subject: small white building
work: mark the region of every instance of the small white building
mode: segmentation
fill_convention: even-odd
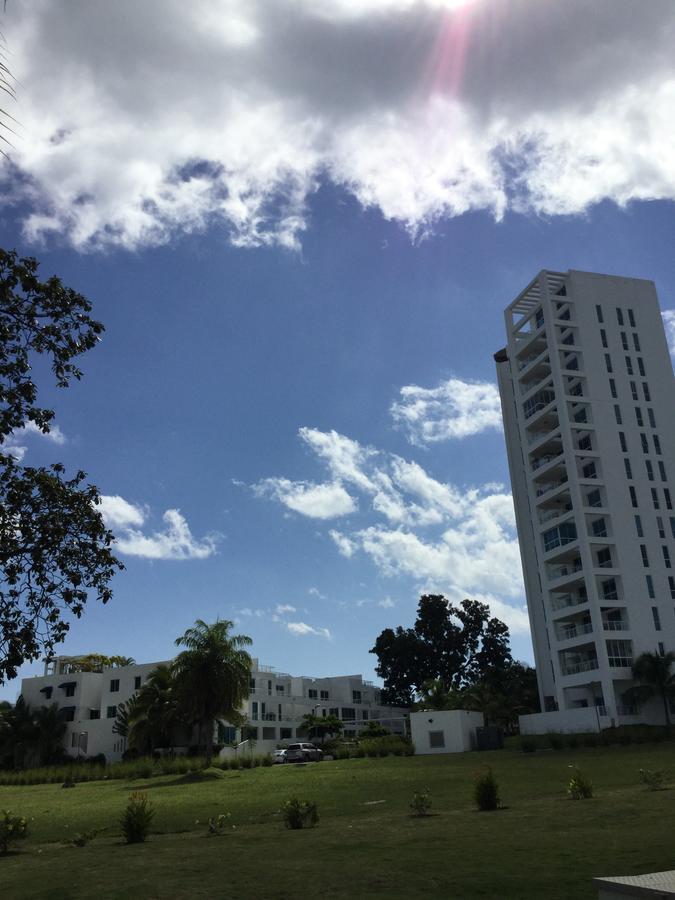
[[[437,754],[463,752],[475,749],[477,744],[476,730],[484,725],[483,713],[464,710],[424,710],[410,713],[410,731],[416,754]]]
[[[342,720],[345,737],[354,737],[372,720],[396,734],[404,734],[407,710],[381,705],[379,688],[358,674],[320,678],[293,676],[262,665],[254,658],[251,672],[250,695],[241,710],[249,723],[241,730],[223,722],[218,722],[217,742],[229,744],[248,739],[258,752],[267,752],[299,737],[298,728],[307,712],[322,716],[333,715]],[[80,671],[83,657],[60,656],[46,663],[44,675],[23,679],[21,694],[31,708],[57,703],[67,724],[64,747],[71,756],[93,756],[103,753],[108,762],[120,760],[126,748],[126,739],[113,732],[119,704],[129,700],[162,661],[117,667],[102,667],[100,671]]]

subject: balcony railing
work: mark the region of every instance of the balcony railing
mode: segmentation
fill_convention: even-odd
[[[608,659],[609,666],[613,668],[631,668],[633,665],[633,657],[621,657],[609,656]]]
[[[593,627],[592,623],[583,623],[585,624],[573,625],[564,625],[558,629],[558,640],[565,640],[593,632]]]
[[[539,487],[536,491],[536,496],[539,497],[554,490],[555,490],[568,482],[568,477],[566,476],[555,482],[551,482],[545,483]]]
[[[624,621],[607,620],[603,620],[603,629],[606,631],[622,631],[629,630],[629,626],[628,622]]]
[[[581,562],[552,567],[549,569],[548,576],[549,580],[553,580],[571,575],[581,570],[582,566]]]
[[[563,664],[561,668],[562,673],[564,676],[577,674],[581,672],[598,669],[598,661],[596,657],[592,659],[588,659],[572,664]]]
[[[555,611],[577,606],[587,603],[589,598],[585,597],[579,597],[571,594],[567,594],[560,597],[551,599],[551,608]]]

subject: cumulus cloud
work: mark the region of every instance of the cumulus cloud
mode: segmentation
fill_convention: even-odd
[[[325,432],[303,427],[298,435],[325,465],[334,483],[343,480],[362,495],[361,517],[368,517],[371,522],[327,531],[339,553],[347,558],[364,553],[384,577],[403,577],[420,589],[445,593],[451,600],[460,600],[468,596],[489,603],[493,613],[503,619],[514,632],[527,632],[529,626],[526,609],[522,602],[523,585],[512,498],[500,484],[464,487],[438,481],[416,462],[366,446],[334,431]],[[385,609],[394,605],[388,597],[378,603]]]
[[[318,484],[303,482],[294,482],[284,478],[268,478],[254,486],[254,493],[259,496],[271,496],[293,511],[312,518],[323,519],[335,518],[353,512],[357,507],[356,502],[341,485],[336,483]]]
[[[499,218],[508,209],[549,214],[578,213],[603,199],[675,198],[675,153],[671,139],[672,110],[675,105],[675,6],[671,0],[565,0],[335,0],[329,4],[308,0],[153,0],[101,3],[72,0],[67,14],[55,3],[16,4],[9,10],[6,32],[18,85],[20,130],[5,170],[5,199],[21,204],[28,239],[55,232],[81,249],[115,244],[130,248],[166,242],[177,232],[198,232],[214,222],[225,225],[234,244],[296,247],[308,224],[307,199],[326,178],[418,236],[430,231],[439,219],[481,208]]]
[[[0,443],[0,451],[12,456],[17,462],[21,462],[28,451],[28,447],[24,442],[27,436],[39,436],[58,445],[62,445],[66,443],[66,436],[57,424],[51,424],[49,432],[43,432],[33,421],[28,421],[25,425],[11,432],[4,441]]]
[[[297,611],[295,607],[289,604],[278,604],[276,607],[276,613],[279,615],[285,615],[293,613]]]
[[[490,429],[501,429],[502,421],[500,399],[497,387],[489,382],[473,382],[451,377],[434,388],[425,388],[414,385],[403,386],[400,390],[400,399],[393,402],[390,408],[390,412],[395,422],[404,428],[411,443],[421,445],[471,436]]]
[[[662,313],[670,354],[675,358],[675,310],[667,310]]]
[[[327,639],[331,639],[331,634],[328,628],[316,627],[310,625],[303,622],[288,622],[286,625],[287,630],[291,633],[297,636],[315,636],[322,637]]]
[[[205,559],[214,555],[219,535],[208,535],[199,540],[194,537],[184,516],[176,509],[168,509],[162,517],[165,526],[163,530],[144,534],[140,529],[145,525],[147,518],[146,510],[116,495],[103,495],[101,499],[100,508],[105,522],[115,534],[115,548],[124,554],[157,560],[172,560]]]
[[[393,608],[396,604],[389,596],[379,601],[377,605],[385,609],[389,609]]]

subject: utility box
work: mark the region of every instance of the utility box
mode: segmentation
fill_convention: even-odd
[[[484,726],[484,718],[482,713],[464,710],[428,710],[410,713],[411,737],[415,747],[416,754],[431,754],[463,752],[476,749],[477,744],[476,731]]]

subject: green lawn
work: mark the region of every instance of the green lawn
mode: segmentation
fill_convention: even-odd
[[[336,898],[384,897],[503,898],[591,898],[593,875],[638,873],[675,868],[675,793],[671,790],[648,792],[638,783],[639,768],[663,769],[675,775],[672,743],[605,749],[586,749],[530,754],[508,751],[430,757],[363,759],[225,772],[211,779],[195,780],[172,776],[129,782],[93,782],[65,790],[55,785],[0,787],[0,807],[32,817],[30,837],[0,863],[0,896],[10,898],[135,898]],[[130,790],[147,790],[157,810],[152,835],[146,845],[123,845],[118,821]],[[278,811],[282,801],[293,794],[318,802],[321,820],[314,830],[286,831]],[[488,764],[498,778],[504,809],[491,813],[475,812],[471,799],[471,776]],[[574,802],[565,796],[565,785],[574,762],[595,782],[595,798]],[[408,807],[414,792],[429,788],[435,815],[425,819],[411,818]],[[232,828],[224,836],[207,836],[207,819],[221,812],[230,812]],[[106,829],[82,849],[67,844],[75,833],[91,829]]]

